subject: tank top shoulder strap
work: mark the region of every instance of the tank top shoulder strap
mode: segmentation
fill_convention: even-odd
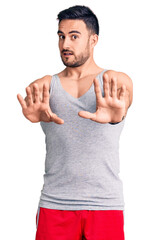
[[[55,83],[57,79],[57,75],[56,74],[52,75],[52,76],[50,84],[50,95],[52,93]]]
[[[102,92],[102,96],[104,97],[104,93],[103,84],[103,76],[104,72],[108,71],[108,69],[104,69],[98,76],[99,81]]]

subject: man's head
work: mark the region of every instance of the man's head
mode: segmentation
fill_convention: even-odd
[[[93,49],[96,44],[98,40],[99,30],[99,25],[98,20],[94,13],[87,7],[83,6],[75,6],[64,10],[59,13],[58,15],[59,25],[58,23],[59,46],[61,57],[64,64],[65,65],[69,67],[77,67],[83,65],[93,54]]]

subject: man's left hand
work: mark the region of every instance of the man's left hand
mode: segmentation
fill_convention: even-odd
[[[105,72],[105,76],[103,76],[103,81],[104,97],[102,97],[102,93],[100,88],[98,79],[94,78],[94,86],[96,97],[96,111],[97,112],[93,113],[86,111],[81,111],[77,114],[81,117],[93,120],[94,121],[101,123],[107,123],[112,122],[110,123],[120,122],[123,118],[125,116],[126,110],[126,102],[125,98],[126,94],[126,85],[122,84],[119,96],[117,96],[117,79],[115,76],[111,78],[111,88],[110,90],[109,81],[109,76]]]

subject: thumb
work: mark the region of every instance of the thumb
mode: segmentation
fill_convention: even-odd
[[[48,113],[49,118],[50,116],[50,120],[58,124],[63,124],[64,122],[64,120],[58,117],[56,114],[49,110]]]
[[[52,119],[55,123],[59,124],[63,124],[64,122],[64,120],[60,118],[54,113],[52,115]]]

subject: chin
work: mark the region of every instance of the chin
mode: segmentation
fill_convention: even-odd
[[[73,67],[74,63],[72,62],[68,62],[62,61],[65,66],[69,67]]]

